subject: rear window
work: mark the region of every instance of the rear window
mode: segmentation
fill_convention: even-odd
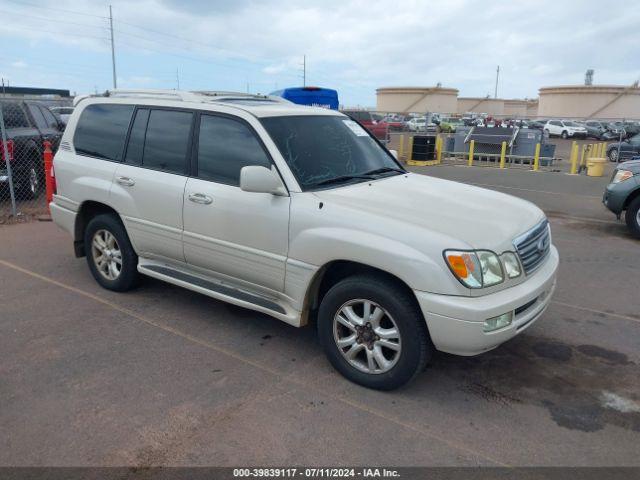
[[[132,105],[100,104],[93,104],[86,107],[80,116],[73,140],[75,149],[78,154],[116,161],[121,161],[122,159],[124,145],[129,125],[134,108]]]
[[[30,127],[24,112],[18,103],[8,103],[2,102],[2,112],[4,121],[6,128],[23,128]]]

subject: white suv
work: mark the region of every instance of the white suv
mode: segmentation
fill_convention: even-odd
[[[102,287],[121,292],[133,288],[143,274],[269,315],[299,328],[315,320],[321,344],[334,367],[350,380],[376,389],[393,389],[409,381],[423,369],[435,349],[460,355],[474,355],[490,350],[526,329],[542,315],[554,290],[558,258],[544,213],[533,204],[504,194],[405,171],[392,154],[356,122],[336,111],[295,105],[267,97],[225,94],[153,91],[142,94],[117,91],[106,96],[81,99],[72,115],[53,163],[57,188],[50,207],[55,222],[73,236],[76,256],[86,256],[91,273]]]
[[[559,136],[565,139],[572,137],[577,137],[586,138],[587,134],[587,131],[585,127],[580,125],[575,122],[566,120],[548,120],[544,127],[544,131],[550,136]]]

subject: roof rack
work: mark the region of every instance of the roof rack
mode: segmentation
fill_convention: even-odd
[[[241,92],[219,91],[190,91],[159,89],[117,89],[113,90],[108,90],[101,94],[80,96],[74,99],[74,106],[86,98],[99,97],[104,97],[147,98],[194,102],[210,102],[223,101],[227,102],[251,100],[262,101],[270,101],[282,103],[289,103],[284,99],[266,95],[245,93]]]

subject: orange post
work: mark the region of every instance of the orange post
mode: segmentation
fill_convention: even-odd
[[[51,144],[48,140],[43,143],[44,149],[43,155],[45,175],[46,197],[47,209],[49,209],[49,204],[52,200],[54,189],[54,180],[52,175],[53,161],[53,153],[51,149]]]

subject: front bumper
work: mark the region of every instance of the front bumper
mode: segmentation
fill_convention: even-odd
[[[612,183],[608,184],[603,195],[602,201],[605,206],[606,207],[615,214],[619,216],[624,209],[624,205],[626,200],[629,196],[638,186],[638,178],[637,176],[630,179],[617,183]]]
[[[437,350],[458,355],[470,356],[480,354],[496,347],[520,333],[530,326],[543,314],[549,303],[556,286],[556,274],[559,262],[558,250],[552,246],[549,256],[541,267],[520,284],[498,292],[478,297],[470,297],[450,296],[417,291],[415,293],[427,324],[432,340]],[[514,312],[513,321],[509,326],[488,333],[483,331],[484,320],[501,315],[510,311]]]

